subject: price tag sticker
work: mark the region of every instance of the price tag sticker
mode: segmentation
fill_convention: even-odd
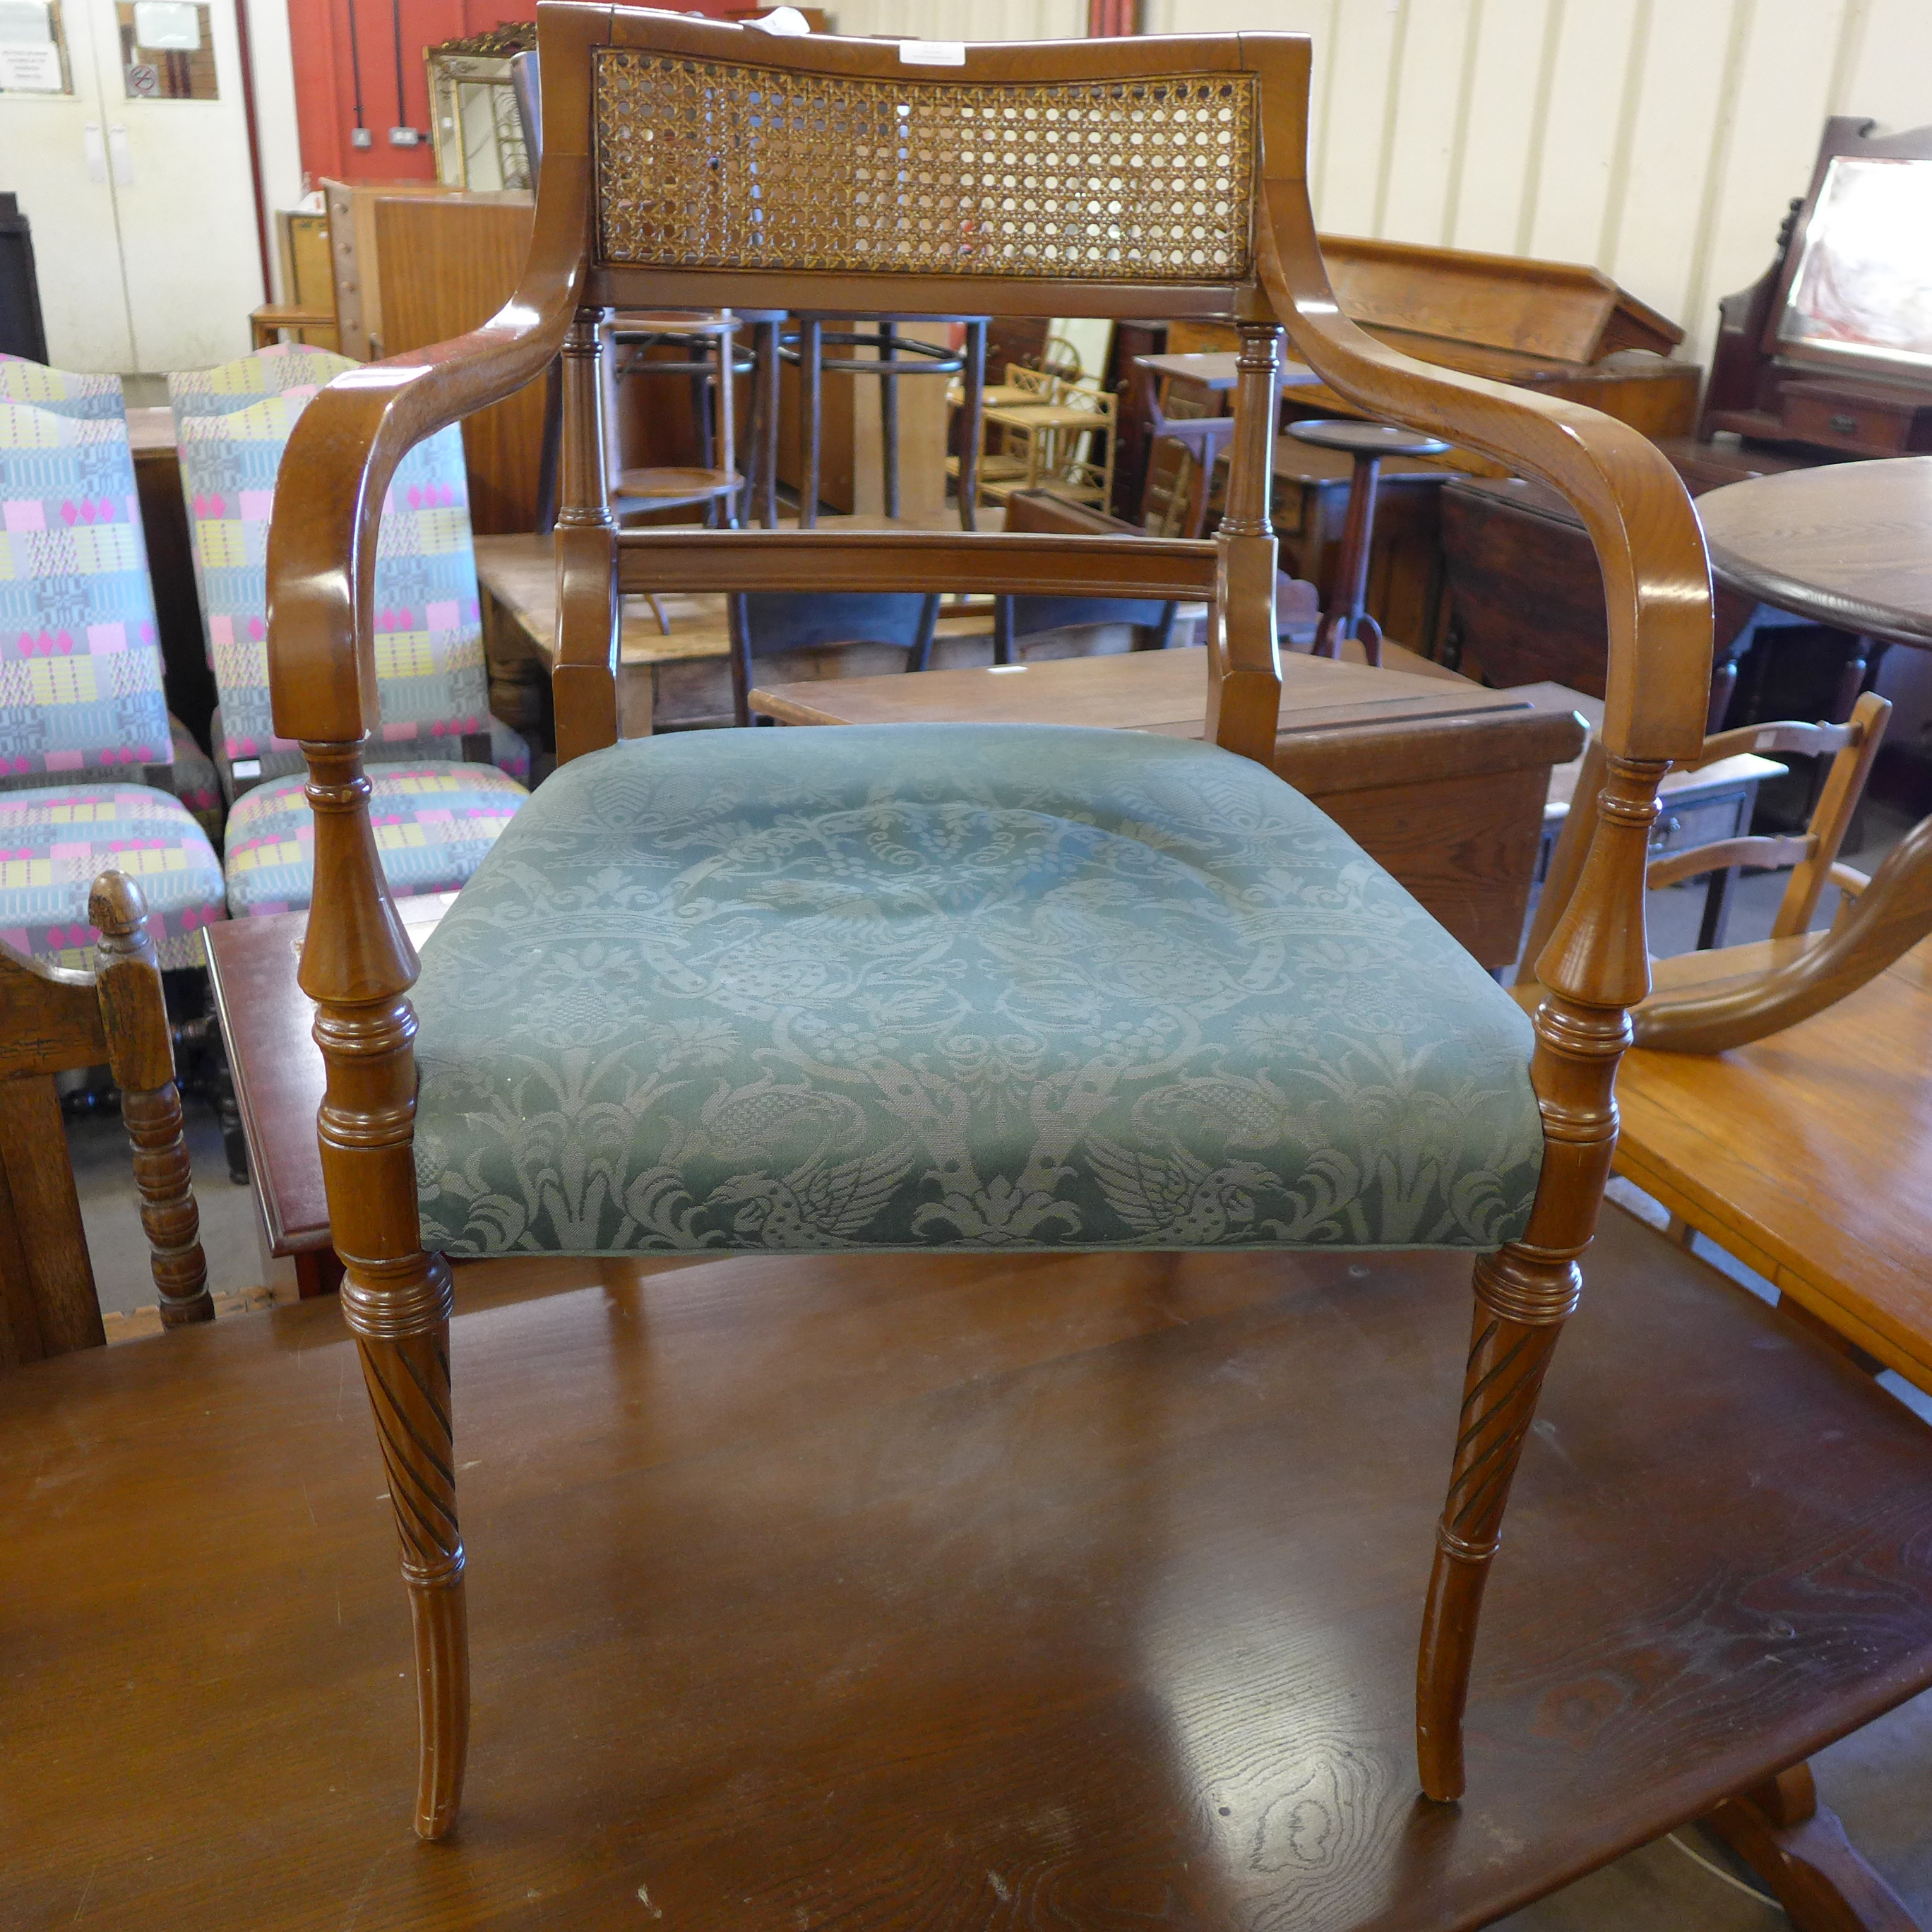
[[[922,40],[905,40],[899,43],[899,57],[902,64],[940,66],[964,66],[965,58],[964,43]]]

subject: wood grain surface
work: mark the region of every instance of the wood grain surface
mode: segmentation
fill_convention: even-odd
[[[1819,622],[1896,643],[1932,646],[1932,456],[1826,466],[1756,477],[1705,494],[1697,502],[1715,572],[1724,584]]]
[[[472,1558],[476,1720],[468,1807],[446,1847],[410,1840],[408,1634],[394,1583],[388,1505],[350,1344],[332,1302],[278,1310],[16,1372],[0,1406],[0,1532],[10,1556],[0,1759],[9,1766],[0,1888],[7,1923],[156,1932],[517,1928],[1095,1927],[1454,1928],[1477,1925],[1685,1820],[1887,1708],[1932,1678],[1932,1443],[1903,1408],[1659,1236],[1611,1214],[1528,1448],[1489,1603],[1469,1715],[1470,1796],[1456,1808],[1418,1803],[1407,1711],[1418,1580],[1461,1381],[1466,1264],[1447,1256],[945,1258],[913,1273],[898,1258],[736,1258],[529,1300],[530,1280],[460,1271],[453,1334],[458,1448]],[[182,1829],[181,1793],[224,1794]]]
[[[1626,1056],[1620,1076],[1618,1169],[1831,1325],[1922,1388],[1932,1389],[1932,941],[1925,942],[1838,1005],[1768,1038],[1713,1056],[1637,1050]]]

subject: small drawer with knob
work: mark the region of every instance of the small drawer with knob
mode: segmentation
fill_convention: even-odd
[[[1888,391],[1876,385],[1838,384],[1820,381],[1786,383],[1781,392],[1785,433],[1798,440],[1852,454],[1878,457],[1898,456],[1932,450],[1932,404],[1920,393]]]

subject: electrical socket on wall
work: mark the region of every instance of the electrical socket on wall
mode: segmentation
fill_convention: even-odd
[[[420,144],[424,137],[422,131],[411,127],[394,127],[388,130],[388,136],[390,146],[398,148],[411,148]]]
[[[373,132],[364,127],[358,127],[352,130],[350,137],[352,148],[357,149],[368,149],[373,147]]]

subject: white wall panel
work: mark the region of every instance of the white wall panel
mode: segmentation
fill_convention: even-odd
[[[1611,173],[1628,73],[1635,8],[1634,0],[1566,0],[1556,39],[1538,164],[1533,170],[1534,200],[1526,230],[1519,229],[1519,252],[1552,260],[1589,260],[1596,252],[1612,188]]]
[[[1411,0],[1401,42],[1400,59],[1388,100],[1374,232],[1394,239],[1440,245],[1446,238],[1454,163],[1467,132],[1464,112],[1465,53],[1470,44],[1470,16],[1474,0]]]
[[[1483,0],[1471,23],[1474,41],[1467,130],[1447,240],[1449,245],[1495,253],[1514,253],[1532,204],[1529,155],[1544,136],[1538,85],[1553,60],[1561,10],[1549,0]]]

